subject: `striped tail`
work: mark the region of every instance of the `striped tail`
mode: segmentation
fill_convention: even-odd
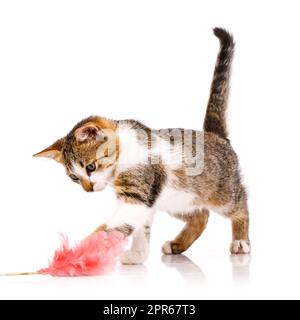
[[[231,68],[234,51],[234,41],[232,36],[225,29],[219,28],[215,28],[214,31],[215,36],[220,40],[220,48],[214,72],[206,114],[204,124],[204,132],[212,132],[226,139],[228,135],[226,124],[226,115],[229,93]]]

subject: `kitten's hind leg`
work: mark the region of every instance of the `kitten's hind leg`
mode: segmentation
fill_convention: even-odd
[[[163,245],[162,250],[163,253],[168,255],[173,254],[179,254],[187,250],[193,243],[201,235],[205,228],[207,224],[209,215],[209,210],[204,209],[194,212],[191,214],[180,215],[176,215],[176,217],[186,222],[186,224],[182,230],[176,238],[172,241],[168,241]]]
[[[246,202],[238,205],[230,214],[232,225],[232,243],[230,248],[231,254],[249,254],[251,250],[250,242],[249,237],[249,217],[248,210]]]

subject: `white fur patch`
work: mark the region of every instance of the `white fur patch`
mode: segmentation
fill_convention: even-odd
[[[135,229],[143,228],[144,226],[151,217],[153,213],[153,209],[150,208],[144,205],[130,204],[124,203],[119,200],[119,204],[115,213],[106,223],[109,228],[114,228],[119,227],[126,224],[131,226]]]
[[[118,160],[118,165],[119,163],[118,170],[123,171],[135,166],[139,164],[148,164],[148,152],[146,148],[140,144],[138,142],[136,134],[134,130],[127,127],[120,127],[118,130],[119,139],[120,143],[120,156]]]
[[[121,226],[126,224],[132,226],[135,230],[132,235],[132,244],[131,249],[125,252],[121,257],[121,261],[123,264],[130,265],[142,264],[147,258],[149,254],[149,241],[151,226],[153,218],[153,210],[149,208],[142,205],[127,204],[120,202],[117,211],[113,217],[107,222],[108,227],[111,228]],[[148,228],[144,229],[146,225]]]
[[[171,243],[170,241],[166,241],[164,245],[162,247],[162,252],[167,255],[171,255],[172,253]]]
[[[79,178],[82,178],[88,180],[89,176],[88,178],[85,168],[83,168],[77,164],[76,163],[72,163],[72,170],[75,175]]]
[[[191,213],[199,208],[192,203],[195,199],[195,195],[192,193],[183,191],[179,191],[173,188],[166,186],[162,191],[155,203],[155,209],[159,210],[166,211],[171,214],[186,213]]]
[[[106,186],[111,180],[112,170],[112,166],[101,171],[97,171],[93,172],[89,178],[90,178],[90,180],[93,184],[93,190],[95,191],[99,191],[103,190]]]
[[[132,265],[140,264],[144,263],[147,258],[149,254],[149,242],[145,234],[145,230],[144,227],[143,227],[138,230],[134,232],[133,237],[132,245],[131,249],[125,252],[124,253],[121,257],[121,261],[123,264]]]
[[[231,253],[234,254],[249,254],[251,250],[251,248],[249,244],[244,240],[236,240],[232,242],[231,247]]]

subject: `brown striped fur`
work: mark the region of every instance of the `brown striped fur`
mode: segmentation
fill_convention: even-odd
[[[201,235],[205,229],[208,221],[209,216],[209,212],[207,209],[203,209],[203,210],[190,213],[189,215],[185,215],[179,214],[175,217],[185,222],[185,226],[173,241],[171,241],[171,249],[173,254],[179,254],[187,250]]]
[[[153,206],[154,203],[161,190],[166,178],[166,175],[163,166],[158,164],[141,165],[121,173],[117,176],[114,182],[114,185],[117,196],[124,201],[130,203],[140,203],[145,204],[150,207]]]

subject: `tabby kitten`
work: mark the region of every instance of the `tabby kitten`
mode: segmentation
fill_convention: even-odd
[[[232,37],[225,29],[215,28],[213,33],[220,39],[220,49],[214,73],[204,125],[204,132],[180,129],[152,130],[136,120],[126,120],[116,121],[97,116],[92,116],[79,122],[68,134],[34,156],[52,158],[62,164],[71,180],[81,185],[86,192],[101,191],[108,185],[114,188],[118,202],[117,209],[113,216],[95,231],[116,229],[133,238],[131,249],[123,254],[121,261],[125,264],[139,264],[144,262],[149,252],[149,241],[153,216],[156,211],[162,210],[185,222],[185,226],[175,239],[164,244],[162,250],[164,254],[179,254],[188,249],[204,230],[208,221],[210,210],[220,213],[231,219],[232,225],[232,236],[231,253],[236,254],[247,254],[251,251],[248,230],[249,219],[246,193],[241,181],[237,157],[229,142],[225,119],[229,90],[230,73],[234,49],[234,42]]]

